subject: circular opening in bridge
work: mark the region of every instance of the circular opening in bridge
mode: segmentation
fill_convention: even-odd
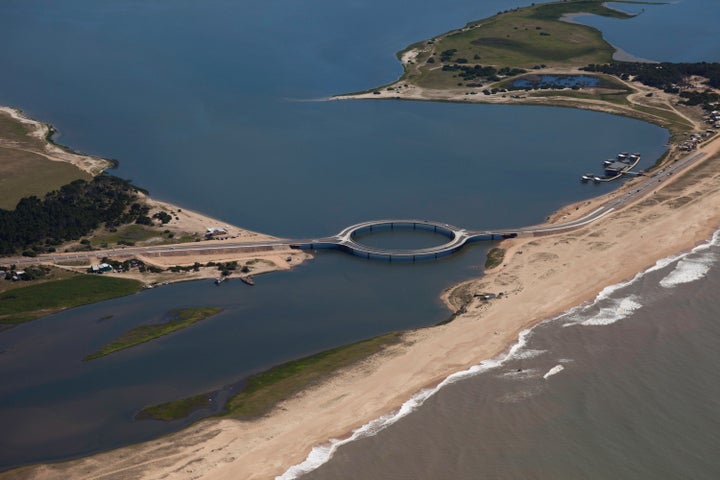
[[[394,250],[398,251],[424,249],[440,246],[448,243],[448,239],[454,237],[446,232],[437,231],[431,228],[412,227],[413,225],[397,224],[392,226],[388,225],[384,225],[353,235],[353,240],[357,243],[368,247],[387,250]]]

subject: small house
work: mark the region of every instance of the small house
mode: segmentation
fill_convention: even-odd
[[[99,263],[101,264],[97,264],[91,265],[91,272],[94,273],[99,273],[99,274],[107,272],[111,272],[114,268],[112,266],[106,263]]]
[[[225,228],[217,227],[208,227],[205,236],[209,238],[211,237],[215,237],[225,235],[229,234],[228,233],[228,232]]]

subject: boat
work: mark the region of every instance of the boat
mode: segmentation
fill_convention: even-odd
[[[245,275],[239,277],[241,281],[247,284],[248,285],[252,286],[254,285],[254,281],[252,277],[249,275]]]
[[[227,279],[227,277],[223,277],[225,276],[217,278],[216,278],[214,282],[217,285],[221,284],[221,283]]]
[[[587,173],[580,178],[580,179],[582,183],[586,183],[591,180],[593,180],[594,175],[590,173]]]

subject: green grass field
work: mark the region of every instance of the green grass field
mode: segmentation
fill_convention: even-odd
[[[27,150],[43,151],[43,144],[41,140],[27,136],[27,130],[23,124],[0,112],[0,138],[14,145],[0,147],[0,208],[7,210],[14,209],[20,199],[26,196],[35,195],[42,198],[45,194],[77,179],[91,180],[91,175],[68,163],[52,161],[38,154]]]
[[[143,325],[133,328],[97,351],[84,357],[85,361],[96,359],[152,340],[167,335],[210,317],[222,311],[222,308],[211,307],[209,308],[188,308],[170,311],[171,319],[167,322],[159,324]]]
[[[131,294],[140,290],[141,286],[140,282],[133,280],[99,276],[95,275],[78,275],[70,278],[31,285],[5,290],[0,293],[0,326],[8,327],[24,322],[32,320],[69,308]]]
[[[470,65],[478,64],[500,68],[506,67],[528,69],[542,65],[552,67],[583,66],[592,63],[605,63],[611,61],[614,50],[602,37],[602,33],[594,28],[558,20],[564,15],[584,12],[616,18],[629,18],[629,15],[603,6],[603,2],[596,0],[580,0],[527,7],[498,14],[490,18],[470,23],[463,28],[438,37],[430,42],[432,46],[419,55],[415,66],[408,68],[405,78],[419,85],[434,88],[445,88],[458,85],[459,81],[452,73],[442,71],[442,52],[455,50],[454,54],[443,63],[451,64],[463,58]],[[434,63],[426,63],[432,56]]]
[[[119,228],[117,232],[98,235],[93,236],[92,241],[93,245],[112,244],[131,244],[148,240],[157,237],[163,237],[162,231],[156,229],[152,229],[142,225],[130,224]]]

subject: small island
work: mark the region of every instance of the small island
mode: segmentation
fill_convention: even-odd
[[[89,361],[156,339],[187,327],[193,324],[217,314],[221,312],[222,308],[212,307],[204,308],[188,308],[176,310],[169,312],[170,320],[164,323],[157,324],[143,325],[133,328],[95,352],[84,357],[83,361]]]
[[[640,61],[620,61],[615,48],[606,41],[597,29],[573,22],[577,16],[589,14],[627,20],[635,15],[611,8],[600,0],[577,0],[534,5],[501,12],[492,17],[468,23],[463,27],[411,45],[397,54],[405,72],[396,82],[362,92],[338,95],[331,99],[382,99],[560,106],[601,111],[643,120],[668,129],[672,135],[670,151],[664,160],[673,160],[716,132],[717,117],[712,116],[720,99],[720,63],[679,63]]]

